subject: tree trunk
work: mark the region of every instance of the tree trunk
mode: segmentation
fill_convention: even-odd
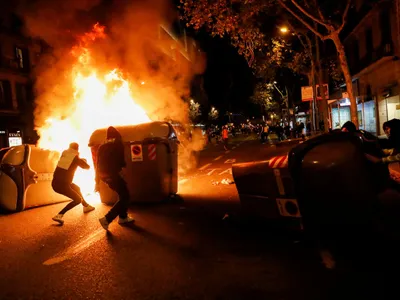
[[[329,124],[328,120],[329,116],[328,105],[324,90],[323,84],[324,84],[322,69],[320,59],[320,54],[319,39],[315,34],[316,52],[316,60],[318,67],[318,78],[320,94],[322,95],[321,106],[322,113],[323,117],[324,127],[324,131],[327,132],[329,131]]]
[[[335,32],[331,34],[331,38],[335,45],[338,53],[339,59],[344,76],[346,84],[347,90],[348,96],[349,94],[350,104],[351,120],[356,126],[356,128],[359,128],[358,118],[357,111],[357,103],[353,93],[352,77],[351,76],[347,60],[344,47],[341,41],[337,32]]]

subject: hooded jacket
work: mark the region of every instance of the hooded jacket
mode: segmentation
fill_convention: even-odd
[[[96,171],[100,177],[117,175],[126,165],[124,155],[124,145],[120,133],[113,127],[109,127],[107,131],[107,139],[105,143],[99,147],[97,155],[97,162]]]
[[[90,167],[85,160],[79,158],[79,152],[74,149],[70,148],[64,151],[63,151],[53,175],[53,182],[65,184],[71,184],[73,180],[76,170],[78,166],[84,169],[89,169]]]

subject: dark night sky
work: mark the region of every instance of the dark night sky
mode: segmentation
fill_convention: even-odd
[[[194,37],[199,41],[202,50],[207,54],[207,68],[204,74],[205,88],[207,92],[209,100],[209,104],[215,106],[220,110],[229,110],[234,112],[251,111],[253,107],[248,101],[253,91],[254,79],[253,75],[244,58],[238,54],[236,49],[231,46],[228,40],[224,40],[216,37],[212,38],[207,33],[201,32]]]

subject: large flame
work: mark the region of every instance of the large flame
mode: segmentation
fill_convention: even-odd
[[[71,53],[75,59],[75,63],[71,67],[71,85],[73,89],[73,110],[66,116],[53,116],[47,119],[45,125],[38,129],[40,138],[38,145],[39,147],[60,152],[68,148],[69,143],[76,142],[80,144],[80,156],[86,159],[91,166],[91,170],[78,170],[73,181],[78,184],[85,196],[94,192],[94,170],[90,150],[87,145],[91,134],[97,129],[110,126],[127,125],[133,125],[151,121],[143,108],[136,104],[132,96],[130,85],[123,77],[122,73],[117,69],[106,72],[97,68],[91,60],[89,45],[96,39],[105,37],[104,28],[96,24],[90,32],[81,37],[79,44],[72,49]]]

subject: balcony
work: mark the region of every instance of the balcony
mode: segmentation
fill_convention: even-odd
[[[351,64],[351,61],[350,64],[350,69],[352,74],[354,75],[359,73],[364,69],[377,62],[383,58],[393,56],[394,52],[393,44],[390,40],[390,42],[384,43],[382,45],[370,52],[356,63]]]

